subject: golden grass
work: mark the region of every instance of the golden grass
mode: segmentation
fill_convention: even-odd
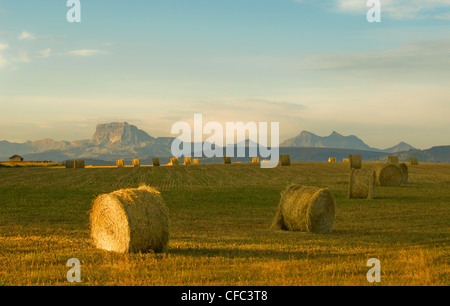
[[[131,169],[94,168],[87,171],[75,171],[69,177],[66,170],[51,168],[0,168],[0,283],[7,285],[68,285],[65,276],[69,268],[64,266],[69,258],[79,258],[82,263],[82,286],[112,286],[231,286],[372,285],[366,281],[367,260],[374,257],[380,259],[382,266],[381,286],[390,286],[446,286],[450,285],[450,227],[448,217],[450,213],[450,164],[423,163],[409,169],[409,182],[407,186],[378,188],[375,201],[348,199],[347,194],[350,172],[347,165],[340,163],[330,165],[326,162],[294,163],[290,166],[264,170],[245,163],[228,167],[218,164],[199,167],[164,167]],[[133,186],[144,181],[159,189],[171,215],[171,237],[166,254],[147,253],[117,254],[96,249],[90,240],[89,215],[92,200],[99,194]],[[333,233],[325,235],[302,232],[273,231],[269,228],[280,198],[280,192],[291,183],[303,184],[328,188],[332,191],[336,206],[336,217]],[[374,167],[380,163],[365,162],[363,167]]]

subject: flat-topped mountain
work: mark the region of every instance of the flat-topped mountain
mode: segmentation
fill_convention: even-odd
[[[156,139],[149,135],[144,131],[137,128],[136,126],[128,124],[127,122],[112,122],[114,123],[102,124],[98,124],[95,133],[90,141],[91,144],[96,145],[109,146],[113,145],[124,146],[144,146],[150,142],[152,142]]]

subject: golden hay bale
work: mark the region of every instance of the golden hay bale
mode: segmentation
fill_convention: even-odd
[[[122,158],[121,160],[117,160],[116,163],[117,167],[124,167],[124,161]]]
[[[178,166],[179,164],[179,159],[177,157],[173,157],[172,159],[171,157],[170,165],[174,166]]]
[[[343,162],[345,163],[349,163],[350,162],[349,158],[343,158]]]
[[[200,163],[199,164],[199,159],[194,159],[193,161],[193,165],[199,165]]]
[[[169,238],[169,221],[168,210],[164,203],[160,194],[157,190],[147,186],[142,186],[136,189],[122,189],[111,193],[98,196],[94,202],[90,215],[91,235],[94,244],[97,248],[120,253],[135,252],[146,252],[152,250],[156,252],[161,252],[165,250],[167,246]]]
[[[329,157],[328,161],[329,163],[333,163],[336,162],[336,158],[332,157]]]
[[[140,167],[140,160],[138,159],[133,159],[133,167]]]
[[[348,194],[349,198],[360,199],[367,199],[371,200],[374,198],[375,178],[375,171],[371,169],[352,169],[350,178]]]
[[[280,155],[280,162],[281,166],[290,166],[291,164],[291,162],[290,155]]]
[[[224,164],[231,164],[232,162],[231,161],[231,157],[224,156],[223,158],[224,162]]]
[[[403,180],[402,173],[400,169],[397,165],[393,164],[383,164],[377,167],[376,168],[376,185],[379,186],[386,186],[397,187],[401,185]]]
[[[75,162],[75,166],[73,167],[83,169],[85,168],[85,160],[76,160]]]
[[[419,165],[419,163],[418,158],[409,158],[409,161],[410,165],[415,165],[415,166]]]
[[[253,157],[252,159],[252,163],[255,164],[259,164],[260,162],[258,157]]]
[[[407,184],[408,182],[409,175],[408,166],[407,167],[406,163],[400,163],[398,166],[400,169],[402,173],[402,184]]]
[[[312,187],[296,185],[291,185],[282,192],[278,210],[272,225],[272,229],[288,230],[293,231],[305,231],[319,233],[327,233],[331,232],[335,218],[335,206],[333,198],[329,190]]]
[[[184,160],[184,165],[191,165],[192,163],[191,157],[185,157]]]
[[[160,162],[159,158],[153,158],[152,161],[154,167],[158,167],[160,166]]]
[[[349,155],[350,170],[351,169],[361,169],[362,165],[362,156],[360,155]]]
[[[65,167],[68,168],[76,168],[75,161],[73,160],[66,160]]]
[[[393,164],[397,164],[399,163],[398,156],[388,156],[388,163]]]

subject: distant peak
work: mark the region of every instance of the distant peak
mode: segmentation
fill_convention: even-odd
[[[330,136],[343,136],[341,134],[335,131],[333,131]]]

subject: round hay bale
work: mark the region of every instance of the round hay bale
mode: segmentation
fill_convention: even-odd
[[[133,162],[133,167],[140,167],[140,160],[138,159],[133,159],[132,164]]]
[[[407,167],[406,163],[400,163],[398,166],[400,169],[402,173],[402,184],[407,184],[408,182],[409,175],[408,166]]]
[[[84,169],[85,167],[85,160],[76,160],[75,163],[75,168]]]
[[[160,162],[159,158],[153,158],[152,161],[154,167],[158,167],[160,166]]]
[[[409,158],[409,161],[410,165],[415,165],[416,167],[419,163],[418,158]]]
[[[185,157],[184,160],[184,165],[191,165],[192,163],[191,157]]]
[[[379,186],[386,186],[397,187],[401,185],[402,183],[403,178],[402,177],[402,173],[400,169],[397,165],[393,164],[384,164],[382,165],[377,167],[376,172],[376,185]]]
[[[349,155],[349,159],[350,169],[361,169],[362,167],[362,155]]]
[[[121,160],[117,160],[116,162],[116,166],[119,167],[124,167],[124,161],[122,158]]]
[[[168,210],[157,190],[147,186],[142,186],[136,189],[123,189],[107,194],[100,195],[94,202],[90,215],[91,232],[91,236],[96,247],[101,249],[120,253],[137,252],[147,252],[151,250],[155,252],[161,252],[165,250],[169,239],[169,223]]]
[[[279,156],[280,162],[279,162],[281,166],[290,166],[291,164],[291,162],[290,155],[284,154],[286,155],[281,155]]]
[[[394,164],[398,164],[399,163],[398,156],[392,155],[394,156],[388,156],[388,163]]]
[[[282,192],[278,210],[272,225],[272,229],[288,230],[293,231],[304,231],[318,233],[327,233],[331,232],[335,218],[335,206],[333,198],[329,190],[312,187],[296,185],[291,185]]]
[[[353,169],[350,177],[349,188],[348,192],[349,198],[358,199],[367,199],[371,200],[374,198],[375,176],[375,171],[368,169]]]

